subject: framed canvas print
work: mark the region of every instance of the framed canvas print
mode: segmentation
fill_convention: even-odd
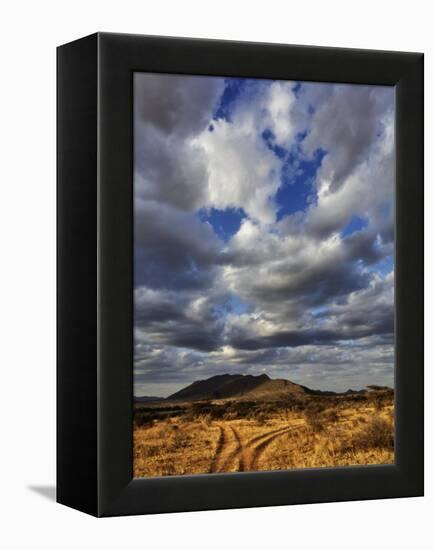
[[[414,496],[423,495],[423,54],[227,42],[100,33],[58,47],[58,502],[100,516]]]

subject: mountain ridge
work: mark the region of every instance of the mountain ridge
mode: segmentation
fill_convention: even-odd
[[[152,402],[164,400],[166,398],[154,396],[134,396],[134,401],[138,403],[150,403]]]
[[[267,374],[255,375],[231,374],[215,375],[210,378],[196,381],[168,397],[167,400],[174,401],[193,401],[215,399],[251,399],[272,400],[283,399],[291,396],[309,394],[313,392],[313,390],[285,379],[271,379]]]
[[[257,375],[243,374],[223,374],[195,381],[165,398],[161,397],[148,396],[134,397],[136,403],[151,403],[176,401],[181,402],[192,402],[204,400],[224,400],[228,399],[262,401],[272,401],[285,400],[291,397],[315,396],[331,396],[361,394],[376,392],[393,391],[390,387],[371,385],[361,390],[355,390],[349,389],[343,392],[338,392],[312,389],[285,379],[272,379],[266,374]]]

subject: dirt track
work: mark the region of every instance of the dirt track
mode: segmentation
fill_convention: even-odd
[[[238,430],[231,426],[225,426],[219,425],[220,434],[215,454],[210,469],[210,473],[238,471],[238,472],[249,471],[257,469],[259,460],[269,445],[276,439],[290,432],[299,428],[299,426],[286,427],[273,430],[255,436],[243,442]]]

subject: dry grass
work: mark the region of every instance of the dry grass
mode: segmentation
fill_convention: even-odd
[[[134,477],[281,469],[326,467],[394,463],[394,417],[393,394],[361,398],[311,398],[305,402],[289,404],[227,403],[198,403],[194,405],[163,410],[142,409],[136,412],[134,427]]]

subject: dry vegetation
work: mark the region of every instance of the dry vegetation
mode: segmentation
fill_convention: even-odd
[[[202,402],[191,404],[168,404],[136,408],[134,420],[134,477],[300,468],[305,468],[376,464],[389,464],[394,462],[394,417],[393,392],[374,392],[370,394],[342,396],[310,396],[302,400],[287,402]]]

